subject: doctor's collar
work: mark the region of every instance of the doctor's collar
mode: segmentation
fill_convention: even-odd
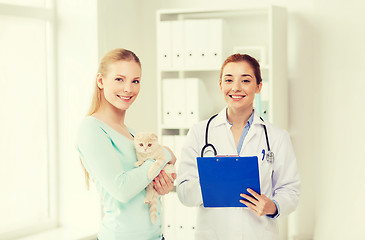
[[[219,112],[216,118],[212,121],[210,126],[213,127],[217,127],[221,125],[226,125],[230,123],[227,120],[227,114],[226,116],[227,107],[225,107]],[[257,113],[258,112],[254,109],[252,116],[253,116],[253,119],[250,126],[257,124],[266,125],[265,122],[262,121]]]
[[[266,127],[267,123],[265,119],[265,121],[261,119],[261,118],[255,111],[254,118],[252,124],[254,124],[254,125],[256,124],[265,125]]]
[[[254,108],[253,111],[248,120],[246,125],[245,126],[251,127],[254,119],[255,112]],[[229,125],[231,128],[233,125],[228,119],[227,112],[227,108],[226,111],[226,121]]]
[[[211,123],[210,126],[212,127],[216,127],[224,124],[228,124],[226,122],[226,108],[225,108],[221,110]]]

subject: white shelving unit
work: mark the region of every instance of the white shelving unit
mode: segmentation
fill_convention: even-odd
[[[246,53],[258,59],[260,63],[263,82],[262,93],[256,97],[255,107],[261,116],[272,123],[287,130],[288,122],[288,95],[287,70],[287,16],[285,8],[273,6],[251,8],[231,9],[197,9],[159,10],[156,17],[157,23],[157,49],[158,72],[157,76],[158,94],[158,132],[163,144],[170,146],[177,154],[178,159],[184,136],[192,125],[197,122],[208,118],[215,113],[219,112],[226,105],[219,89],[220,68],[224,60],[233,53]],[[164,201],[165,211],[170,211],[164,222],[164,231],[169,239],[189,239],[185,236],[193,236],[194,230],[195,212],[180,206],[176,196],[171,196]],[[281,224],[281,232],[286,232],[285,224]],[[176,211],[171,212],[171,206],[178,206]],[[183,219],[190,219],[185,224],[178,220]],[[192,216],[185,217],[188,211]]]

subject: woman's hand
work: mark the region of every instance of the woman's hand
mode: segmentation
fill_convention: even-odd
[[[162,146],[169,151],[171,155],[171,160],[167,163],[175,165],[176,161],[176,157],[170,148],[166,146]]]
[[[270,199],[263,194],[259,194],[253,190],[249,188],[246,190],[255,197],[254,198],[246,194],[240,194],[240,196],[248,200],[248,201],[242,199],[242,200],[239,201],[242,203],[252,210],[257,216],[270,215],[277,213],[277,209],[275,203]]]
[[[174,183],[168,176],[165,171],[162,170],[158,176],[153,180],[153,185],[155,190],[156,190],[159,195],[164,195],[168,193],[173,189],[174,185],[173,183]],[[176,175],[174,172],[171,177],[175,180],[176,179]]]

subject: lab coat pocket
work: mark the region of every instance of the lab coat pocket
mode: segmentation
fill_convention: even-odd
[[[261,156],[259,153],[258,157],[259,161],[259,165],[260,175],[267,175],[271,176],[273,169],[273,163],[266,160],[266,156],[263,157],[261,153]]]
[[[265,238],[261,238],[263,239],[272,240],[279,240],[279,231],[276,219],[268,218],[267,224],[265,228]]]
[[[261,157],[259,153],[258,158],[259,156],[259,167],[260,179],[261,189],[261,193],[263,193],[269,197],[271,196],[272,179],[273,169],[273,163],[268,162],[266,159],[266,156],[264,159],[261,153]]]

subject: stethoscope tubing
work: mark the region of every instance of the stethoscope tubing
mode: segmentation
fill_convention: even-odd
[[[214,114],[216,115],[211,116],[207,123],[205,135],[205,144],[201,151],[201,156],[202,158],[204,154],[204,150],[208,147],[211,147],[212,148],[214,152],[214,156],[218,155],[217,154],[217,152],[214,146],[213,145],[208,143],[208,134],[210,122],[219,114]]]
[[[214,114],[216,115],[211,116],[208,121],[207,123],[205,135],[205,144],[202,149],[201,152],[201,156],[202,158],[204,154],[204,150],[209,147],[211,147],[212,148],[214,152],[214,156],[218,155],[217,154],[217,151],[213,144],[208,143],[208,136],[209,126],[211,122],[218,114]],[[273,155],[273,153],[271,151],[268,136],[267,129],[265,125],[263,123],[262,127],[263,126],[265,134],[266,142],[268,151],[267,155]],[[264,120],[261,116],[260,118],[264,123]]]
[[[265,132],[266,141],[268,150],[268,152],[271,152],[270,147],[268,136],[267,129],[265,125],[263,123],[263,127]],[[265,120],[261,117],[259,118],[263,121]]]

